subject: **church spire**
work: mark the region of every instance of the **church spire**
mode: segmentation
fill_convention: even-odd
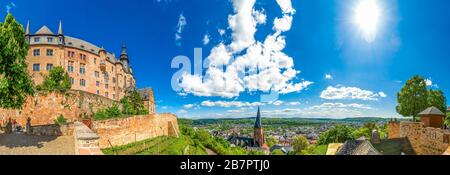
[[[120,57],[122,59],[128,59],[127,49],[125,43],[122,44],[122,49]]]
[[[258,107],[258,110],[256,118],[255,127],[256,128],[262,128],[262,123],[261,118],[260,107]]]
[[[59,22],[58,36],[59,35],[63,35],[62,21],[61,19]]]
[[[26,28],[25,35],[30,35],[30,23],[28,20]]]

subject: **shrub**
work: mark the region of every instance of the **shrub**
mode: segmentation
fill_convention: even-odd
[[[321,134],[320,136],[317,144],[320,145],[327,145],[331,143],[343,143],[348,140],[353,140],[354,138],[352,134],[353,130],[354,129],[350,127],[345,125],[337,125],[331,129]]]
[[[62,125],[67,124],[67,119],[62,115],[60,115],[55,121],[54,119],[55,124],[57,124]]]

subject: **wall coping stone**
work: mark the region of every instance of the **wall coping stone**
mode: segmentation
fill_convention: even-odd
[[[90,129],[84,124],[80,122],[75,122],[75,132],[77,133],[76,136],[78,140],[95,140],[99,139],[99,136]]]

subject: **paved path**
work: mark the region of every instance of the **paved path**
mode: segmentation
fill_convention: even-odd
[[[208,155],[219,155],[217,153],[212,150],[208,148],[206,148],[206,151]]]
[[[63,136],[59,137],[47,136],[28,136],[21,134],[0,134],[0,155],[74,155],[75,153],[74,139],[73,136]]]

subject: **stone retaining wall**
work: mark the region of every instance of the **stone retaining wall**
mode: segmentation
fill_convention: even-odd
[[[54,120],[59,116],[62,115],[71,122],[81,120],[84,114],[91,116],[100,109],[103,109],[111,106],[115,101],[107,98],[86,92],[72,90],[65,93],[39,93],[34,96],[28,98],[22,110],[14,110],[0,109],[0,123],[4,123],[9,118],[16,119],[22,126],[26,126],[26,118],[30,116],[32,125],[45,125],[54,124]]]
[[[136,116],[127,118],[114,119],[102,121],[93,121],[93,131],[97,133],[100,137],[99,144],[101,148],[108,148],[112,146],[119,146],[160,136],[173,136],[178,137],[179,133],[179,130],[176,116],[172,114],[153,114],[149,115]]]
[[[407,138],[410,142],[415,152],[420,155],[441,155],[449,148],[450,144],[450,131],[438,128],[424,127],[424,124],[419,122],[400,122],[400,137]]]
[[[50,125],[46,125],[32,126],[29,133],[27,133],[31,135],[44,136],[69,136],[73,135],[74,129],[73,123],[69,123],[71,124],[62,125],[54,124]]]

